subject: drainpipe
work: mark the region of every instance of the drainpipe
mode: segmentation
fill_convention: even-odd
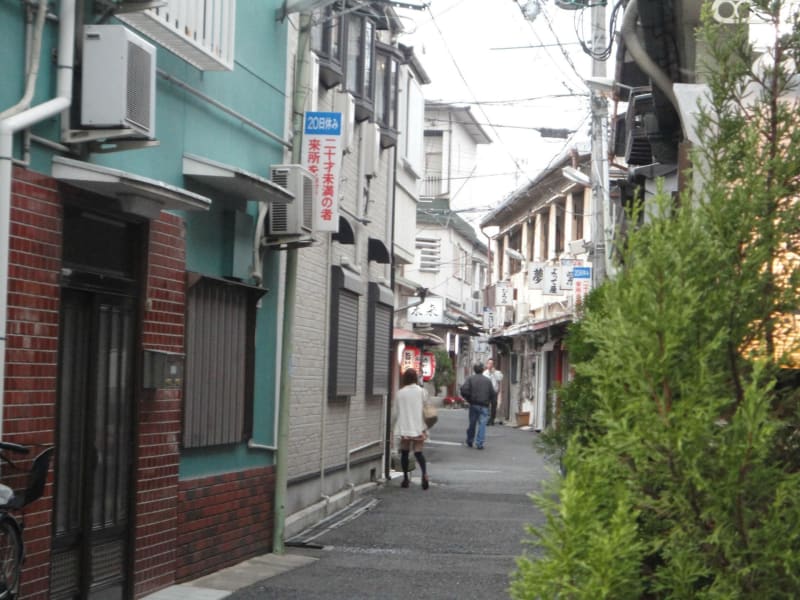
[[[280,367],[280,389],[278,413],[278,428],[273,541],[273,553],[282,555],[285,551],[284,537],[286,514],[286,500],[288,480],[288,459],[289,415],[291,395],[291,368],[293,357],[293,328],[296,299],[296,288],[298,257],[298,248],[289,248],[286,252],[283,323],[281,344],[282,348]],[[292,121],[293,133],[292,162],[299,163],[302,146],[303,112],[305,93],[300,83],[306,80],[310,42],[311,14],[301,14],[299,19],[298,40],[292,106]]]
[[[3,411],[4,405],[7,325],[11,189],[14,134],[44,120],[58,115],[70,107],[72,100],[72,84],[75,26],[75,0],[61,0],[59,19],[59,36],[57,74],[57,96],[50,100],[17,113],[0,121],[0,439],[2,439]]]

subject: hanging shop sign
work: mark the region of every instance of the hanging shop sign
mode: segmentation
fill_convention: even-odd
[[[409,369],[414,369],[418,374],[421,370],[421,351],[419,347],[407,346],[403,349],[401,364],[401,373]]]
[[[436,362],[435,355],[430,352],[423,352],[421,359],[421,369],[423,382],[432,380],[435,375],[436,369]]]
[[[342,157],[341,147],[342,131],[342,112],[305,112],[304,117],[304,133],[302,145],[302,163],[314,177],[315,199],[313,220],[313,228],[317,231],[339,231],[339,210],[338,191]]]
[[[444,323],[444,298],[440,297],[430,297],[420,304],[413,306],[409,308],[407,318],[410,323]]]

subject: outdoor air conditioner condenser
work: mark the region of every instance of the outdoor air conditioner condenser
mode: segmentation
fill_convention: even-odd
[[[270,209],[268,235],[273,237],[290,236],[296,236],[311,233],[313,225],[314,182],[311,173],[301,165],[295,164],[287,164],[285,165],[274,165],[270,167],[271,180],[275,183],[286,189],[294,195],[294,200],[290,203],[272,203]]]
[[[134,129],[133,137],[155,139],[155,95],[156,51],[155,47],[122,25],[85,25],[83,35],[81,98],[81,127],[88,129]]]

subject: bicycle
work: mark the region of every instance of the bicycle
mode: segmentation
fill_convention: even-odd
[[[25,559],[23,538],[24,516],[21,511],[27,506],[42,496],[54,447],[49,447],[35,457],[28,472],[28,479],[26,487],[20,490],[15,490],[0,482],[0,600],[11,600],[16,597],[18,592],[22,565]],[[31,453],[29,447],[9,442],[0,442],[0,459],[17,471],[24,472],[5,452],[11,452],[23,455]],[[19,518],[12,513],[20,512]]]

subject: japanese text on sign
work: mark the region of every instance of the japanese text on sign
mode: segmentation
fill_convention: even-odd
[[[495,299],[495,306],[509,306],[513,305],[513,289],[508,281],[497,282],[495,289],[496,294]]]
[[[341,165],[341,139],[342,115],[338,112],[307,112],[304,116],[304,135],[302,149],[302,163],[314,177],[315,198],[314,215],[314,229],[320,231],[339,231],[339,213],[338,190]]]
[[[444,320],[444,309],[443,298],[439,297],[426,298],[423,303],[409,308],[407,317],[409,322],[414,323],[442,323]]]

